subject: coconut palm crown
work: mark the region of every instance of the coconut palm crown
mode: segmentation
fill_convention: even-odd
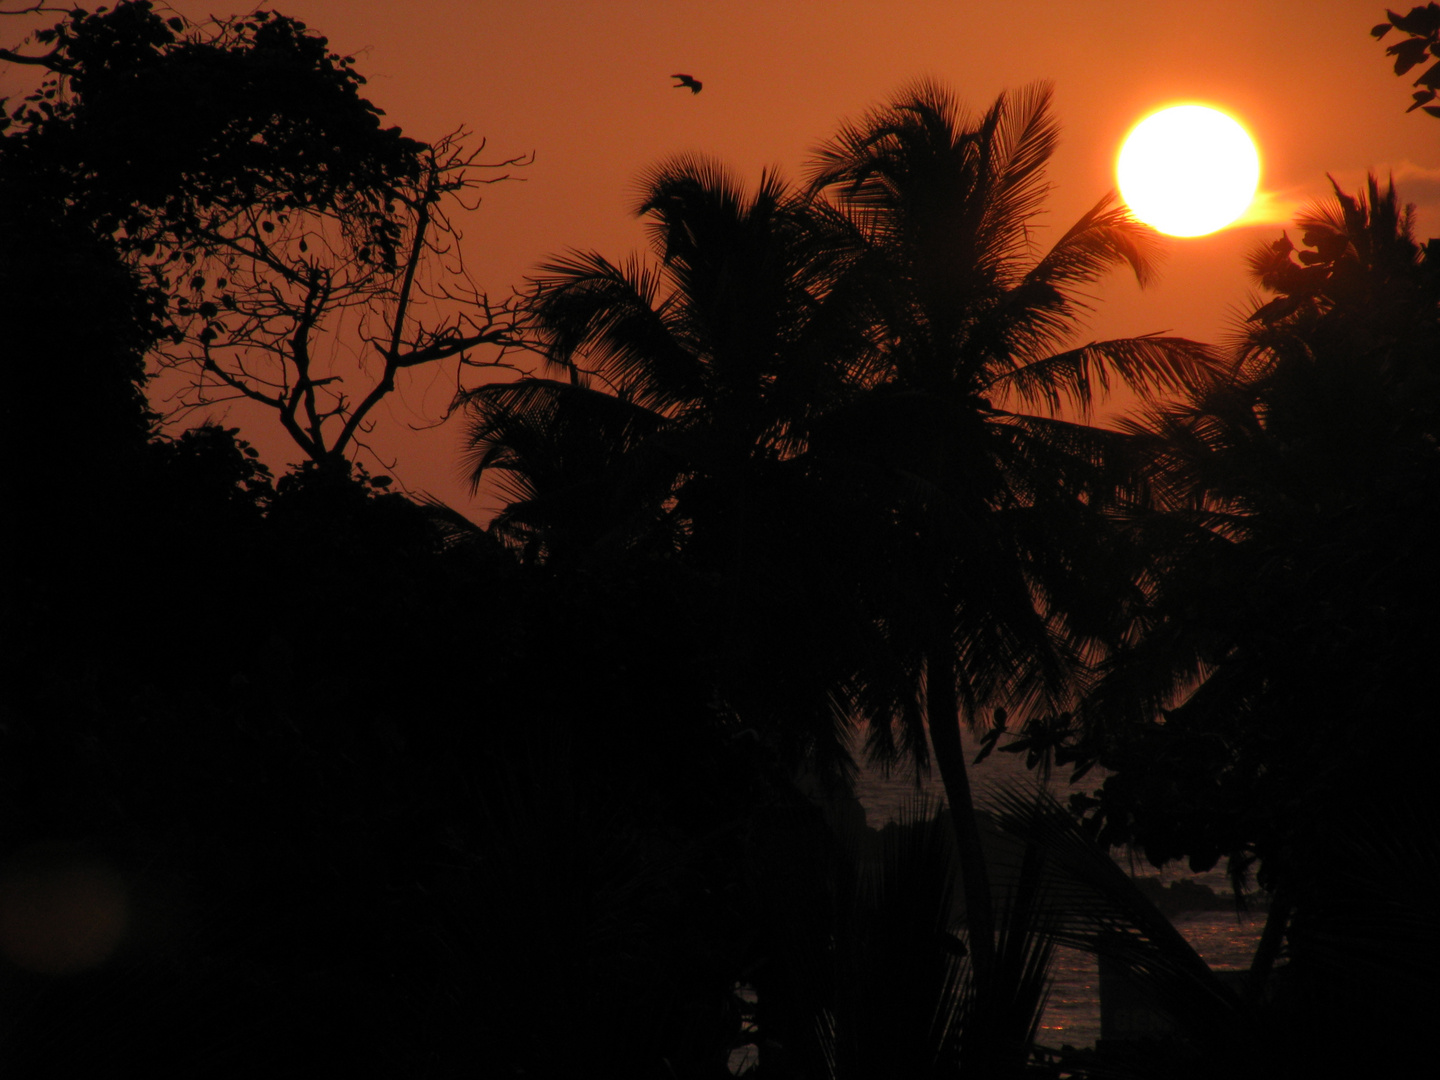
[[[1015,713],[1064,707],[1074,701],[1089,659],[1123,635],[1140,593],[1120,559],[1125,544],[1106,508],[1140,491],[1124,437],[1083,423],[1094,403],[1115,382],[1145,398],[1210,378],[1215,365],[1208,349],[1190,340],[1153,335],[1072,345],[1090,303],[1084,289],[1112,269],[1128,267],[1143,285],[1151,276],[1159,239],[1106,195],[1045,252],[1035,245],[1057,133],[1047,83],[1000,96],[981,116],[971,116],[938,84],[920,81],[819,148],[809,177],[812,196],[828,198],[852,224],[859,246],[847,269],[863,278],[876,354],[867,358],[862,393],[829,414],[813,440],[814,453],[849,458],[872,499],[875,549],[887,551],[871,576],[871,616],[886,628],[890,652],[871,672],[862,694],[873,755],[890,762],[903,754],[924,765],[927,728],[959,832],[968,918],[977,965],[986,965],[994,926],[958,729],[960,714],[974,724],[990,705]]]
[[[847,392],[847,381],[872,345],[858,317],[865,308],[844,293],[864,283],[842,270],[856,248],[848,221],[767,173],[749,190],[723,168],[704,158],[680,156],[645,173],[636,211],[649,225],[652,257],[617,264],[596,253],[570,253],[544,267],[531,305],[549,373],[474,390],[467,398],[471,479],[493,476],[508,502],[494,529],[533,559],[551,566],[638,566],[660,560],[679,562],[708,581],[714,607],[694,614],[713,629],[715,644],[705,662],[714,673],[718,706],[742,728],[765,730],[799,757],[825,760],[821,773],[842,784],[852,765],[843,739],[848,716],[841,693],[849,649],[836,646],[837,633],[863,633],[815,552],[841,527],[806,470],[804,450],[812,423]]]
[[[557,505],[584,504],[585,535],[595,541],[605,529],[622,546],[664,521],[676,544],[718,486],[735,495],[736,470],[746,463],[774,462],[795,456],[808,420],[837,394],[847,353],[862,344],[835,293],[836,263],[845,250],[838,233],[842,225],[767,172],[749,193],[725,169],[702,157],[677,157],[644,174],[637,213],[647,219],[657,265],[635,258],[619,266],[595,252],[573,252],[542,267],[533,305],[545,359],[559,378],[534,378],[483,387],[466,397],[473,418],[468,466],[474,484],[490,469],[506,473],[501,492],[511,499],[500,524],[513,531],[545,530]],[[574,453],[562,462],[553,434],[558,428],[574,440]],[[562,543],[564,529],[550,528],[545,544]]]

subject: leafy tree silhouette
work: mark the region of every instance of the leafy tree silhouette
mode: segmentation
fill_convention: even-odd
[[[1440,86],[1440,4],[1430,3],[1424,6],[1416,6],[1403,16],[1387,10],[1387,21],[1373,27],[1370,34],[1378,40],[1382,38],[1394,28],[1407,35],[1406,40],[1390,45],[1385,52],[1395,57],[1394,69],[1396,76],[1401,76],[1430,59],[1434,61],[1415,80],[1413,85],[1420,88],[1412,94],[1413,100],[1407,111],[1419,108],[1431,116],[1440,117],[1440,106],[1431,105]]]
[[[1440,345],[1440,283],[1430,245],[1415,242],[1410,210],[1372,175],[1359,196],[1340,191],[1299,218],[1303,249],[1284,236],[1253,253],[1251,271],[1272,296],[1248,320],[1232,379],[1153,412],[1131,432],[1146,445],[1152,481],[1167,510],[1146,525],[1157,561],[1146,633],[1119,656],[1085,703],[1078,759],[1112,769],[1093,808],[1106,842],[1138,844],[1156,865],[1182,857],[1201,870],[1228,856],[1237,877],[1253,866],[1275,897],[1257,974],[1263,975],[1285,941],[1288,959],[1282,982],[1296,1021],[1339,1058],[1361,1063],[1412,1019],[1424,987],[1409,976],[1383,977],[1359,955],[1393,956],[1399,934],[1433,958],[1435,942],[1408,898],[1377,908],[1373,889],[1356,887],[1371,863],[1377,881],[1396,881],[1398,851],[1405,851],[1418,881],[1434,883],[1436,821],[1413,802],[1438,749],[1432,725],[1414,722],[1416,704],[1429,697],[1428,661],[1436,645],[1431,615],[1440,591],[1431,556],[1427,510],[1440,492],[1435,446],[1439,415],[1434,360]],[[1346,1014],[1365,1015],[1364,1036],[1319,1035]],[[1364,839],[1356,816],[1360,807],[1391,840]],[[1337,858],[1361,859],[1348,885],[1329,873]]]
[[[712,708],[703,630],[711,595],[685,567],[647,567],[646,575],[523,563],[456,514],[411,503],[335,456],[340,417],[322,426],[330,454],[276,480],[231,429],[204,426],[175,439],[156,438],[146,405],[144,356],[168,330],[202,332],[214,274],[202,262],[246,198],[296,218],[345,211],[403,274],[414,233],[386,232],[408,193],[427,183],[427,149],[385,132],[353,91],[355,78],[294,21],[268,14],[197,32],[159,18],[147,4],[129,4],[64,22],[35,66],[75,62],[23,107],[0,142],[0,273],[27,394],[7,485],[6,528],[24,541],[4,582],[6,618],[26,631],[4,656],[0,779],[0,1000],[25,1023],[0,1025],[0,1063],[15,1076],[142,1070],[222,1076],[308,1071],[455,1072],[474,1068],[477,1041],[501,1067],[585,1069],[619,1039],[634,1073],[720,1074],[736,1026],[730,994],[747,938],[729,903],[754,813],[786,788],[767,751],[730,735]],[[24,867],[72,857],[104,865],[122,885],[133,919],[119,949],[96,967],[64,975],[26,969],[9,933],[26,898]],[[316,97],[297,114],[253,118],[216,88],[225,116],[199,115],[193,140],[131,164],[96,119],[128,94],[189,85],[205,57],[240,78],[262,61]],[[63,441],[35,403],[70,402],[75,432]],[[306,155],[273,157],[259,130],[325,161],[308,182]],[[396,210],[364,202],[383,180],[397,192]],[[86,174],[71,151],[108,161],[106,176]],[[402,339],[432,356],[460,341]],[[75,289],[87,289],[93,320],[77,319]],[[114,117],[148,135],[144,118]]]
[[[486,367],[499,363],[512,326],[509,307],[491,303],[466,277],[451,214],[483,185],[504,180],[525,158],[486,162],[460,131],[427,146],[380,124],[380,110],[358,93],[364,79],[299,20],[262,10],[204,28],[160,16],[146,0],[126,0],[110,11],[76,13],[34,37],[50,51],[34,56],[7,50],[0,58],[41,66],[46,80],[9,118],[8,140],[44,161],[71,201],[70,214],[112,237],[148,283],[168,297],[167,330],[153,358],[186,380],[177,415],[240,397],[270,407],[290,436],[311,460],[343,459],[369,429],[371,413],[406,369],[453,360]],[[370,380],[358,389],[319,345],[326,335],[348,335]]]
[[[11,383],[0,408],[4,458],[20,467],[7,470],[6,489],[24,502],[46,490],[86,476],[101,495],[124,481],[150,437],[156,418],[145,399],[146,355],[164,333],[165,297],[117,252],[113,239],[70,209],[64,178],[13,134],[0,139],[0,291]]]

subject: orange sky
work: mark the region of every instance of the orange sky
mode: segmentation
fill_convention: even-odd
[[[1106,287],[1088,338],[1165,331],[1218,341],[1248,296],[1243,256],[1258,240],[1275,236],[1296,206],[1327,193],[1327,171],[1353,188],[1369,168],[1394,172],[1403,198],[1421,204],[1420,235],[1440,234],[1440,120],[1405,111],[1410,93],[1367,30],[1383,18],[1383,4],[1352,0],[1207,0],[1203,3],[1054,0],[977,3],[958,0],[526,0],[506,4],[472,0],[284,0],[274,6],[326,35],[369,79],[369,97],[410,135],[430,140],[460,125],[486,137],[495,156],[536,153],[524,182],[493,187],[466,224],[467,264],[480,284],[502,295],[549,255],[569,247],[594,248],[617,260],[642,246],[644,233],[629,213],[638,172],[676,151],[699,151],[718,158],[751,181],[769,164],[795,177],[812,146],[916,76],[937,76],[978,109],[1002,90],[1042,78],[1054,81],[1063,142],[1053,162],[1049,224],[1058,234],[1113,184],[1113,160],[1127,128],[1153,108],[1185,99],[1213,104],[1237,116],[1257,140],[1274,223],[1237,227],[1203,238],[1171,241],[1161,280],[1143,293],[1119,278]],[[457,425],[410,435],[404,424],[444,409],[454,380],[421,377],[380,415],[379,443],[400,461],[394,472],[410,489],[431,491],[474,517],[487,517],[494,504],[471,500],[456,478]],[[272,421],[234,411],[230,416],[276,465],[295,458]],[[171,6],[195,20],[223,10],[225,0],[179,1]],[[705,84],[699,96],[670,87],[675,71],[691,72]]]

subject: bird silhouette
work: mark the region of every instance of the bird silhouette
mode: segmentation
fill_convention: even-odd
[[[690,74],[672,74],[671,77],[680,80],[672,88],[689,88],[693,94],[698,94],[701,90],[703,84],[695,79]]]

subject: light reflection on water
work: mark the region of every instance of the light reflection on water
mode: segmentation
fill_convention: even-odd
[[[1053,964],[1051,993],[1041,1024],[1040,1044],[1057,1049],[1066,1044],[1079,1048],[1093,1045],[1100,1035],[1100,1017],[1097,962],[1093,956],[1070,949],[1058,950]],[[1263,912],[1248,912],[1238,918],[1233,911],[1209,911],[1183,914],[1175,917],[1174,925],[1214,970],[1227,971],[1248,969],[1266,917]]]

